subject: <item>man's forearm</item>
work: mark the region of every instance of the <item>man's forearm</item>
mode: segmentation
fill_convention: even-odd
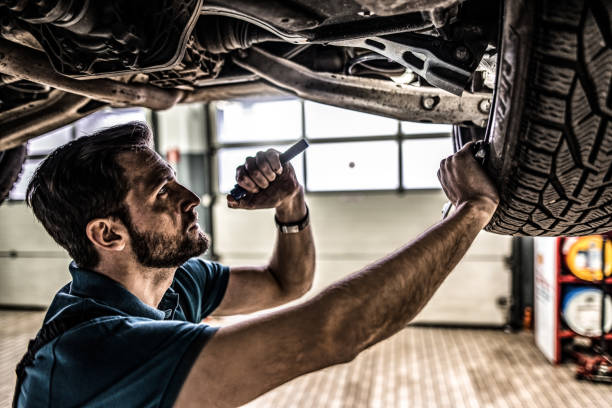
[[[313,235],[310,226],[297,233],[284,233],[278,231],[271,260],[268,268],[285,292],[292,297],[300,296],[311,287],[315,268],[315,251]],[[295,222],[304,218],[307,212],[303,191],[300,187],[300,190],[293,199],[283,205],[276,208],[276,216],[279,222],[286,223]]]
[[[491,213],[476,204],[466,203],[456,210],[452,216],[428,230],[411,243],[395,252],[336,283],[320,294],[315,301],[322,310],[330,311],[325,323],[339,352],[347,351],[349,359],[371,345],[388,337],[403,328],[424,306],[442,282],[463,256],[479,232],[486,225]]]

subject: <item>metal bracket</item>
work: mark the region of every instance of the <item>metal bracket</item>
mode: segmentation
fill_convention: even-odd
[[[233,58],[234,63],[278,87],[289,91],[306,99],[350,109],[387,116],[402,120],[442,123],[473,123],[481,126],[487,122],[488,114],[479,110],[479,105],[483,99],[491,100],[491,94],[487,93],[466,94],[461,97],[451,95],[437,88],[408,86],[377,79],[316,72],[296,63],[270,53],[256,47],[236,53]]]
[[[116,106],[141,106],[153,109],[167,109],[175,105],[183,96],[184,92],[176,89],[166,90],[148,84],[130,83],[124,83],[107,79],[95,79],[82,81],[58,74],[51,66],[45,54],[2,39],[0,39],[0,72],[9,76],[23,79],[55,88],[61,90],[84,96],[88,98],[110,103]]]
[[[355,39],[333,42],[329,44],[337,46],[366,48],[384,56],[398,63],[420,75],[430,84],[460,96],[468,84],[472,75],[476,69],[486,47],[486,43],[476,43],[470,44],[471,49],[465,44],[460,42],[444,40],[440,38],[419,34],[404,33],[376,37]]]
[[[0,150],[7,150],[24,143],[34,137],[68,124],[106,106],[102,103],[94,103],[89,99],[82,96],[56,90],[52,90],[50,97],[39,104],[33,109],[28,110],[23,107],[15,108],[13,118],[4,118],[0,126]]]

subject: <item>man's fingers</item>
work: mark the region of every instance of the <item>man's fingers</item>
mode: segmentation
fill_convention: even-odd
[[[278,150],[269,149],[266,151],[260,151],[256,153],[255,157],[247,157],[244,164],[236,169],[236,178],[238,185],[244,188],[249,194],[241,200],[237,200],[228,198],[227,203],[230,208],[250,209],[263,208],[272,208],[276,206],[288,197],[292,196],[299,190],[300,186],[296,179],[294,170],[290,163],[281,166]]]
[[[266,153],[259,151],[256,155],[256,164],[258,168],[264,176],[270,182],[274,181],[276,177],[276,174],[272,168],[266,157]]]
[[[439,176],[440,182],[449,200],[457,206],[466,201],[477,201],[481,203],[497,203],[499,199],[496,188],[491,182],[485,171],[474,157],[472,150],[473,143],[469,142],[459,151],[453,155],[441,161],[440,165]]]
[[[456,153],[454,157],[455,157],[460,161],[467,161],[461,165],[466,165],[468,161],[470,166],[476,165],[479,169],[481,168],[476,159],[472,150],[472,145],[475,143],[470,141],[463,146],[461,150]]]
[[[453,160],[453,156],[450,156],[443,160],[443,163],[444,169],[447,173],[451,168],[451,164]]]
[[[254,195],[248,196],[238,201],[233,198],[229,193],[226,197],[227,201],[227,204],[229,208],[238,209],[250,209],[254,208],[252,204]]]
[[[228,207],[233,208],[239,208],[239,202],[234,199],[229,193],[226,197]]]
[[[280,156],[279,152],[274,149],[269,149],[265,152],[264,153],[265,157],[269,164],[271,168],[275,173],[279,175],[282,174],[283,170],[282,164],[281,164],[279,155]]]
[[[254,194],[268,187],[270,183],[276,179],[277,175],[282,172],[282,167],[280,163],[278,152],[273,149],[269,149],[266,152],[258,151],[255,157],[250,156],[245,159],[245,164],[236,168],[236,183],[249,192]]]
[[[252,157],[248,157],[245,162],[245,167],[248,173],[248,175],[255,183],[259,188],[264,189],[268,187],[269,183],[267,179],[259,169],[257,165],[256,158]]]
[[[250,178],[247,170],[244,165],[237,167],[236,172],[236,178],[237,184],[246,190],[251,193],[255,193],[259,192],[259,189],[254,181]]]
[[[469,141],[455,154],[458,155],[462,155],[466,153],[467,151],[471,156],[471,146],[472,146],[474,142],[470,141]]]
[[[454,156],[450,156],[444,160],[442,169],[443,171],[444,179],[445,183],[447,183],[454,177],[453,166],[453,162]]]
[[[442,186],[443,185],[446,183],[447,173],[447,162],[449,158],[448,157],[443,159],[440,162],[440,166],[438,170],[438,177]]]
[[[445,170],[445,163],[447,159],[448,158],[445,158],[441,160],[439,166],[439,171],[438,171],[440,175],[440,172],[444,172]]]

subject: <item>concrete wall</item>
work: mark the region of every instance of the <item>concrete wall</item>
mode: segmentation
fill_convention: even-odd
[[[22,203],[5,203],[0,208],[0,305],[36,306],[43,307],[48,305],[56,292],[71,279],[68,270],[70,259],[66,251],[57,245],[37,221],[28,207]]]

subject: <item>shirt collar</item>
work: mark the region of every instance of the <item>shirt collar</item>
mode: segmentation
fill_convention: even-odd
[[[161,300],[158,308],[151,307],[143,302],[136,296],[119,283],[104,275],[90,270],[79,268],[74,261],[70,264],[69,269],[73,279],[70,289],[70,293],[82,297],[91,298],[121,311],[132,316],[148,318],[158,320],[171,319],[173,318],[179,303],[178,295],[171,286]]]

